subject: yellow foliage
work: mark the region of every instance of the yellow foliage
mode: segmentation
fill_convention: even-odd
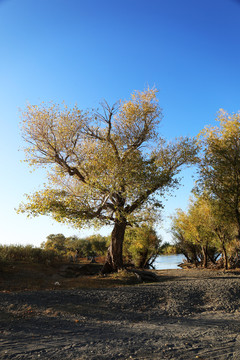
[[[144,221],[155,218],[148,212],[157,213],[160,207],[158,196],[164,191],[178,184],[176,177],[182,165],[195,163],[197,149],[194,139],[182,138],[170,144],[163,141],[157,131],[157,127],[162,117],[162,111],[158,104],[157,90],[148,88],[144,91],[135,91],[129,101],[122,101],[119,106],[110,107],[105,101],[102,105],[102,112],[94,111],[82,111],[76,105],[71,109],[64,104],[52,104],[28,105],[22,113],[22,134],[26,144],[25,150],[26,160],[31,166],[48,166],[48,175],[49,183],[43,190],[27,196],[28,203],[20,206],[19,211],[28,213],[34,216],[39,214],[50,215],[57,221],[68,222],[76,226],[80,226],[84,223],[108,224],[123,218],[130,222]]]

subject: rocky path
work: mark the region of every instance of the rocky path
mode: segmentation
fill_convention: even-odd
[[[0,293],[0,359],[93,359],[97,360],[106,359],[174,359],[178,360],[193,359],[216,359],[220,360],[235,359],[240,359],[240,279],[239,275],[200,271],[177,271],[160,271],[161,282],[157,283],[122,287],[110,289],[41,291]]]

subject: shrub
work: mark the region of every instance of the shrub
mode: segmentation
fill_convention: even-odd
[[[0,245],[0,261],[2,262],[15,261],[21,261],[33,263],[45,263],[50,262],[59,261],[63,260],[63,258],[53,250],[46,250],[39,248],[34,247],[31,245],[25,245],[27,246],[19,245]]]
[[[155,231],[152,227],[146,226],[142,226],[140,227],[134,227],[126,229],[125,239],[123,247],[123,253],[126,260],[133,263],[136,267],[145,268],[151,268],[154,261],[159,254],[161,242],[161,239],[157,235]]]

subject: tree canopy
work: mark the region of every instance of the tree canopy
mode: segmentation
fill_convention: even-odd
[[[22,135],[26,143],[25,151],[26,155],[26,161],[32,166],[49,166],[48,184],[41,190],[27,196],[27,203],[20,205],[19,211],[35,215],[43,214],[52,216],[56,221],[67,222],[79,228],[85,225],[96,225],[113,224],[112,240],[109,249],[106,263],[109,269],[115,270],[122,267],[122,247],[126,226],[154,219],[154,215],[162,205],[162,197],[166,192],[179,184],[178,175],[183,165],[188,165],[196,162],[197,150],[196,140],[187,137],[168,142],[159,135],[158,126],[162,118],[162,111],[159,106],[156,89],[148,89],[142,92],[135,91],[129,101],[121,101],[110,107],[106,101],[101,104],[101,110],[83,111],[76,106],[70,110],[66,105],[62,106],[55,104],[28,105],[26,109],[22,114]]]
[[[197,189],[198,193],[207,192],[209,196],[219,201],[224,209],[225,215],[229,217],[230,221],[234,220],[238,227],[238,236],[240,239],[240,113],[229,114],[225,111],[221,110],[218,115],[217,121],[219,122],[219,126],[211,127],[207,127],[201,132],[199,137],[203,152],[199,170],[199,179],[197,185]]]

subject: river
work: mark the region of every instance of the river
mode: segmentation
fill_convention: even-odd
[[[178,265],[182,263],[183,262],[185,258],[184,255],[180,254],[176,255],[160,255],[158,256],[153,264],[156,270],[173,269],[181,269]]]

